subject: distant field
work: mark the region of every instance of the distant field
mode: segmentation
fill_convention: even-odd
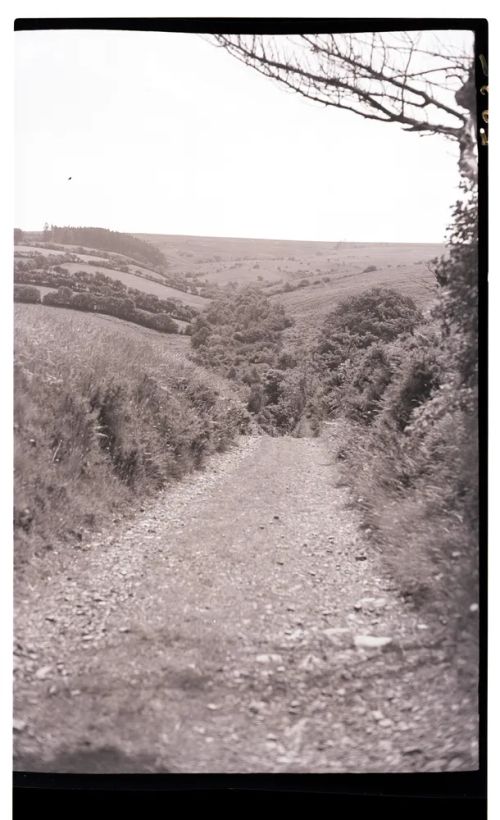
[[[371,264],[382,270],[394,268],[413,270],[415,265],[426,262],[444,252],[443,244],[366,243],[314,242],[285,240],[245,239],[136,234],[136,236],[157,246],[166,255],[172,272],[201,274],[209,280],[223,284],[232,281],[258,281],[259,275],[263,282],[282,280],[291,283],[302,278],[347,273],[359,273]]]
[[[275,300],[282,302],[299,325],[311,324],[333,308],[341,300],[373,286],[393,287],[415,299],[423,307],[433,299],[434,277],[428,266],[430,261],[446,252],[443,244],[363,243],[338,243],[155,235],[137,233],[138,237],[157,245],[167,257],[171,271],[178,274],[195,273],[210,281],[223,285],[233,281],[243,284],[254,284],[265,288],[265,292]],[[307,285],[289,293],[278,293],[287,283],[295,288],[302,280],[307,280]]]
[[[331,281],[298,289],[290,293],[280,293],[271,297],[283,304],[290,315],[306,318],[313,315],[317,316],[328,313],[342,300],[372,287],[388,287],[393,288],[413,298],[418,305],[423,308],[432,300],[434,292],[434,279],[432,273],[424,266],[408,265],[402,267],[377,270],[370,272],[356,272],[348,274],[331,274]]]
[[[156,276],[161,279],[163,275],[155,271],[142,265],[133,258],[114,251],[106,251],[82,245],[77,245],[65,244],[54,242],[55,245],[60,245],[62,249],[51,249],[43,245],[31,244],[15,244],[15,250],[23,253],[30,252],[36,252],[45,256],[52,255],[62,255],[68,253],[77,254],[81,260],[110,261],[104,254],[109,253],[113,260],[132,266],[136,269],[146,274]],[[84,252],[79,252],[79,248],[82,248]],[[98,256],[100,252],[103,256]]]
[[[64,263],[63,267],[72,272],[82,270],[92,273],[103,273],[111,278],[118,279],[124,283],[127,287],[135,288],[145,293],[152,294],[164,299],[172,298],[177,299],[186,304],[199,309],[203,309],[208,304],[208,300],[195,294],[186,293],[162,284],[159,282],[146,279],[119,271],[106,268],[102,268],[84,263],[74,262],[76,263]]]
[[[167,256],[169,273],[183,277],[195,274],[197,279],[187,278],[188,282],[201,284],[203,280],[223,286],[231,282],[243,285],[253,284],[263,288],[273,299],[282,302],[300,326],[314,323],[343,299],[372,286],[391,286],[415,299],[423,308],[433,297],[433,275],[428,266],[431,260],[443,254],[446,248],[440,244],[310,242],[285,240],[269,240],[135,234],[139,238],[157,246]],[[209,303],[208,299],[136,275],[89,264],[99,258],[80,254],[81,262],[64,264],[69,271],[85,270],[119,279],[126,285],[161,298],[173,298],[202,311]],[[145,275],[150,273],[126,257],[122,260]],[[20,245],[15,248],[20,251],[34,250],[31,246]],[[280,293],[284,286],[291,286],[294,291]],[[76,252],[76,246],[68,246],[68,251]],[[46,249],[40,248],[41,252],[50,253]]]
[[[90,262],[109,262],[109,260],[89,254],[78,253],[78,258],[82,261],[67,263],[63,263],[63,267],[72,272],[83,270],[93,274],[101,273],[112,278],[121,280],[128,287],[135,288],[144,293],[152,294],[164,299],[177,299],[182,303],[201,310],[209,303],[207,299],[196,294],[188,293],[169,286],[163,283],[159,274],[154,274],[146,268],[137,264],[132,260],[120,254],[112,254],[116,259],[116,265],[120,262],[128,265],[142,275],[137,275],[106,267],[100,267]],[[15,254],[24,257],[31,253],[36,252],[47,256],[51,254],[61,256],[65,253],[76,253],[77,246],[68,246],[66,251],[55,251],[41,246],[27,245],[15,245]],[[155,276],[155,281],[145,277]]]

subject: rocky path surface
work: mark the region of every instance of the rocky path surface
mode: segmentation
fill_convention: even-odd
[[[156,499],[135,519],[74,553],[58,568],[35,584],[19,578],[16,590],[15,705],[15,766],[16,770],[98,772],[358,772],[462,770],[477,768],[475,692],[466,692],[459,678],[460,666],[450,654],[436,625],[425,621],[399,598],[393,583],[384,575],[377,555],[364,544],[345,489],[340,487],[324,441],[317,439],[250,437]]]

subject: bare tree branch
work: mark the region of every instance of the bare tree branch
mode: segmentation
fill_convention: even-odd
[[[366,119],[397,123],[405,130],[422,134],[440,134],[459,142],[461,171],[471,178],[476,174],[475,92],[472,55],[443,42],[436,32],[371,32],[356,34],[307,34],[290,36],[214,34],[215,41],[240,61],[302,96],[316,102],[352,112]]]

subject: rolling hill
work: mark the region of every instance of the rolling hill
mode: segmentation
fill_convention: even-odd
[[[386,286],[393,287],[410,296],[423,308],[432,298],[434,278],[429,266],[430,261],[445,252],[444,244],[313,242],[304,241],[137,234],[137,237],[156,245],[167,258],[169,268],[174,274],[188,277],[195,281],[225,285],[229,283],[254,284],[264,288],[267,294],[282,302],[291,315],[308,321],[331,310],[342,299],[374,286]]]
[[[174,300],[197,311],[201,310],[209,303],[207,299],[197,294],[173,287],[166,278],[138,264],[132,259],[121,254],[105,253],[101,255],[91,248],[79,248],[75,246],[57,246],[32,243],[28,244],[21,243],[14,246],[14,263],[38,264],[47,259],[49,270],[54,269],[59,260],[62,267],[67,274],[70,282],[80,270],[93,276],[99,273],[121,282],[128,288],[133,288],[145,294],[149,294],[164,300]],[[38,285],[37,277],[33,277],[32,284]],[[178,284],[182,287],[182,281]]]

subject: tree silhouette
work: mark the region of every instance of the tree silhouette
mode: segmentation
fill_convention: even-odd
[[[440,134],[458,142],[460,153],[459,165],[461,172],[471,179],[475,179],[477,172],[476,140],[476,98],[472,49],[445,43],[439,32],[403,32],[385,32],[285,35],[251,35],[220,34],[214,35],[216,42],[239,60],[303,96],[319,103],[353,112],[367,119],[398,124],[408,131],[424,134]]]

